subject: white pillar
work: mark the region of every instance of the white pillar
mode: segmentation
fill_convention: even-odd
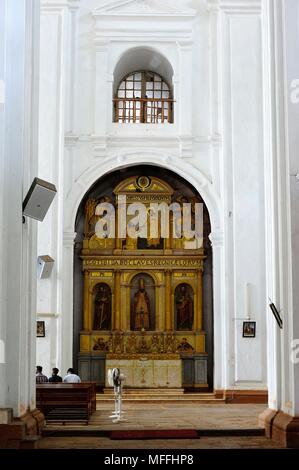
[[[0,106],[0,126],[1,142],[0,151],[1,171],[0,226],[1,280],[0,285],[1,299],[0,303],[1,339],[5,347],[5,363],[0,365],[0,407],[13,409],[14,416],[21,417],[35,409],[35,356],[36,324],[35,320],[37,259],[36,238],[37,222],[27,218],[22,224],[22,202],[33,179],[37,173],[38,66],[39,40],[39,0],[0,0],[1,19],[0,26],[0,78],[5,84],[5,103]]]
[[[288,387],[283,405],[284,411],[294,416],[299,416],[299,355],[298,353],[295,361],[290,360],[290,343],[292,349],[292,342],[299,339],[299,262],[299,159],[298,155],[299,143],[299,65],[298,61],[299,51],[299,6],[298,1],[291,0],[289,1],[284,1],[284,31],[285,37],[284,41],[285,53],[286,75],[286,84],[287,92],[286,96],[287,108],[287,146],[286,179],[286,183],[288,207],[288,254],[285,266],[289,273],[289,281],[286,285],[291,292],[288,291],[288,309],[283,310],[286,318],[287,336],[285,351],[285,360],[290,363],[289,377],[285,377],[285,383]],[[293,93],[295,85],[297,90],[296,94]]]
[[[285,446],[299,447],[299,379],[298,346],[292,359],[292,351],[293,341],[299,339],[299,294],[298,290],[299,280],[298,260],[299,256],[299,182],[296,177],[299,172],[298,148],[299,144],[298,124],[299,120],[299,67],[298,63],[299,45],[298,20],[299,16],[299,5],[297,0],[265,0],[264,19],[265,28],[264,41],[265,71],[265,89],[270,91],[265,95],[265,107],[264,111],[268,134],[265,143],[266,164],[265,181],[267,196],[267,266],[268,294],[281,312],[283,320],[283,330],[279,329],[272,314],[268,308],[268,341],[269,407],[277,412],[273,421],[274,411],[270,416],[268,423],[273,420],[272,436]]]
[[[209,237],[212,244],[213,256],[213,299],[214,321],[214,388],[216,391],[226,389],[228,384],[228,366],[229,360],[228,335],[229,319],[227,314],[225,298],[225,280],[224,257],[224,235],[222,231],[216,231],[211,233]]]
[[[62,256],[63,264],[62,262],[63,268],[61,272],[61,284],[62,288],[61,293],[61,298],[62,312],[58,319],[58,328],[57,332],[58,344],[58,367],[60,368],[62,375],[66,372],[69,367],[76,367],[73,363],[73,277],[74,255],[74,242],[76,233],[72,232],[64,232],[63,237],[63,251]]]
[[[72,158],[71,149],[65,151],[65,133],[72,134],[74,130],[74,99],[75,77],[76,13],[79,4],[78,0],[41,0],[41,14],[40,37],[41,43],[40,66],[40,99],[39,110],[41,118],[39,124],[39,177],[55,184],[57,189],[57,195],[52,206],[43,223],[38,229],[38,249],[39,255],[49,255],[56,261],[50,279],[39,279],[37,283],[37,316],[46,322],[46,337],[38,340],[37,347],[37,359],[47,375],[51,374],[51,367],[57,367],[61,360],[57,331],[59,318],[63,313],[62,278],[64,269],[63,258],[63,201],[69,188],[70,174],[63,172]],[[72,330],[67,333],[72,336]]]

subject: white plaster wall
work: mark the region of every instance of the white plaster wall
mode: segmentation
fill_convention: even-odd
[[[92,11],[108,2],[100,0],[65,0],[43,10],[46,23],[48,14],[65,15],[57,28],[57,18],[52,18],[41,32],[44,44],[53,43],[47,51],[53,58],[44,61],[42,90],[49,102],[42,100],[41,113],[46,118],[40,125],[40,169],[60,180],[60,197],[53,208],[54,220],[48,223],[49,232],[45,237],[40,233],[40,249],[61,259],[51,280],[38,283],[39,313],[57,313],[57,337],[56,348],[43,345],[44,366],[48,367],[56,361],[59,367],[69,367],[72,361],[72,253],[76,210],[85,192],[105,172],[128,164],[153,163],[176,171],[195,186],[206,200],[212,221],[214,260],[215,372],[215,387],[264,388],[266,383],[265,293],[263,157],[261,13],[260,2],[201,0],[192,3],[197,7],[196,17],[129,18],[120,15],[92,17]],[[121,55],[131,48],[150,46],[168,58],[174,72],[174,88],[176,103],[175,121],[173,125],[120,125],[112,123],[112,105],[113,71]],[[242,338],[241,326],[244,315],[244,285],[247,281],[251,287],[250,307],[251,319],[257,321],[257,337],[251,340]],[[174,3],[185,10],[189,3],[184,0]],[[65,134],[65,149],[61,144]],[[57,41],[63,37],[58,48]],[[50,150],[55,143],[55,151]],[[61,237],[64,231],[64,244]]]
[[[265,264],[264,249],[265,243],[263,171],[264,164],[263,155],[262,60],[261,27],[261,17],[259,11],[248,16],[243,10],[237,14],[226,8],[223,13],[223,68],[224,78],[223,82],[224,162],[224,181],[226,252],[226,276],[228,317],[229,364],[227,382],[245,388],[264,387],[266,383],[266,336],[265,321],[266,315],[264,303],[265,295]],[[242,338],[243,321],[247,319],[257,322],[256,338]],[[245,283],[249,283],[249,313],[245,307]]]
[[[50,315],[44,316],[38,315],[37,320],[45,321],[45,337],[36,337],[36,365],[42,365],[43,369],[43,373],[49,377],[51,375],[53,367],[57,367],[56,361],[57,347],[57,319],[55,315],[51,316]]]

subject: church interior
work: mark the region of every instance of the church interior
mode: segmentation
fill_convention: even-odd
[[[299,448],[299,162],[298,158],[299,134],[299,2],[295,0],[0,0],[0,449],[266,449]]]

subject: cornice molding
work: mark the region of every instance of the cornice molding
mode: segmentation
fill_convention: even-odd
[[[245,15],[256,14],[260,14],[262,10],[262,0],[208,0],[207,5],[208,5],[208,9],[213,10],[218,9],[222,11],[231,15],[235,14],[238,15],[242,14]]]
[[[92,15],[95,17],[117,17],[117,16],[150,18],[154,17],[177,18],[184,17],[184,18],[188,17],[192,18],[197,14],[196,10],[189,8],[179,9],[172,5],[170,1],[164,0],[116,0],[116,1],[107,3],[103,6],[92,11]]]
[[[41,0],[41,3],[40,8],[42,12],[45,11],[55,12],[60,11],[64,9],[75,10],[79,8],[80,6],[80,0]]]

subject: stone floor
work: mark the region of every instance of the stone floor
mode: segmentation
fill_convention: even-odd
[[[117,423],[112,423],[110,416],[114,404],[98,403],[96,412],[92,415],[89,425],[52,425],[46,426],[45,435],[40,442],[40,448],[48,449],[52,448],[105,449],[140,449],[187,448],[194,449],[233,448],[237,449],[244,448],[275,448],[276,446],[262,435],[263,433],[257,422],[258,415],[265,409],[265,405],[203,404],[125,404],[124,409],[124,421]],[[202,437],[197,439],[125,440],[110,440],[109,435],[88,435],[89,432],[119,430],[142,430],[144,429],[196,429],[202,432]],[[60,437],[56,434],[65,432],[67,434]],[[213,436],[213,431],[219,434]],[[72,431],[75,435],[70,435]]]

